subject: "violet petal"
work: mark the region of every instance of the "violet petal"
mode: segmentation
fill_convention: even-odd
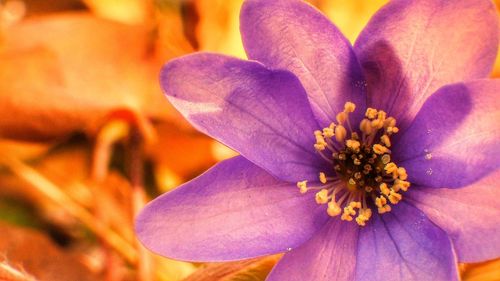
[[[414,207],[402,201],[398,205],[394,206],[392,211],[383,215],[374,214],[368,224],[360,230],[357,252],[356,280],[362,281],[366,280],[381,281],[446,281],[459,280],[456,261],[451,242],[446,233],[427,219],[423,213]]]
[[[461,262],[477,262],[496,258],[500,257],[500,188],[498,185],[500,178],[500,169],[479,181],[469,186],[457,190],[451,189],[415,188],[408,194],[407,199],[424,212],[431,220],[448,233],[453,243],[457,253],[458,260]]]
[[[328,126],[335,118],[336,114],[343,110],[345,102],[350,101],[355,103],[359,109],[353,114],[351,121],[356,122],[364,111],[366,102],[365,83],[359,63],[349,41],[343,35],[326,17],[313,7],[303,1],[289,0],[251,0],[245,2],[242,8],[240,16],[240,28],[245,49],[249,58],[257,60],[272,68],[286,69],[294,73],[301,81],[308,94],[314,113],[322,126]]]
[[[331,218],[325,225],[313,238],[299,247],[286,254],[273,269],[266,281],[327,281],[331,280],[342,281],[353,280],[356,261],[356,251],[358,236],[359,226],[354,223],[342,221],[337,218]]]
[[[487,0],[396,0],[390,2],[376,13],[362,32],[355,44],[355,50],[362,65],[368,82],[369,105],[386,111],[392,116],[396,117],[403,132],[411,122],[427,98],[439,88],[447,84],[487,77],[493,67],[499,44],[499,29],[498,14],[494,4]]]
[[[226,56],[206,53],[197,53],[171,61],[161,71],[161,85],[171,103],[200,131],[211,136],[239,152],[248,159],[281,179],[293,182],[316,179],[318,171],[325,169],[326,161],[322,160],[313,148],[315,141],[313,132],[320,128],[312,113],[304,90],[299,81],[292,73],[282,70],[269,70],[258,62],[242,60]]]
[[[455,188],[465,186],[481,178],[499,167],[500,149],[498,142],[500,138],[500,127],[497,122],[500,118],[500,100],[497,96],[500,91],[500,80],[476,80],[476,81],[445,86],[428,99],[416,117],[413,123],[403,135],[393,150],[393,155],[397,159],[396,163],[406,168],[410,182],[421,186]]]
[[[248,258],[283,252],[290,247],[296,247],[309,239],[325,222],[328,217],[323,209],[315,203],[314,193],[300,194],[296,186],[276,179],[241,156],[221,162],[197,178],[170,192],[159,197],[148,204],[142,211],[136,221],[136,232],[140,241],[149,249],[161,255],[175,259],[191,261],[225,261]]]

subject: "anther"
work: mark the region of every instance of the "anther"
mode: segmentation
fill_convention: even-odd
[[[350,113],[354,112],[355,108],[356,107],[354,103],[350,102],[346,102],[344,106],[344,111]]]
[[[377,115],[377,110],[372,108],[368,108],[366,111],[365,116],[370,119],[375,119],[375,118]]]
[[[330,138],[334,136],[334,129],[329,127],[328,127],[323,129],[323,136],[326,138]]]
[[[344,140],[346,136],[347,132],[344,126],[343,125],[339,125],[335,127],[335,137],[338,142],[342,143]]]
[[[395,163],[391,162],[387,164],[384,168],[387,174],[390,174],[394,172],[395,171],[397,171],[397,167],[398,168]]]
[[[391,159],[390,155],[388,154],[384,154],[381,158],[381,160],[384,165],[389,163]]]
[[[365,119],[362,120],[360,124],[360,129],[364,134],[369,135],[372,133],[373,129],[369,120],[365,118]]]
[[[308,189],[307,186],[307,180],[303,180],[305,181],[301,181],[297,182],[297,186],[300,190],[300,193],[304,194],[305,193],[306,193]]]
[[[399,179],[404,180],[406,180],[408,178],[407,173],[405,169],[406,168],[400,167],[398,169],[398,173]]]
[[[402,198],[402,195],[392,190],[390,192],[389,198],[388,196],[390,202],[393,204],[397,204]]]
[[[324,204],[328,202],[328,191],[327,189],[323,189],[316,193],[315,198],[316,202],[319,204]]]
[[[381,138],[381,142],[387,147],[390,147],[391,146],[391,142],[389,137],[387,135],[383,135]]]
[[[359,151],[360,145],[361,145],[359,141],[350,139],[346,141],[346,146],[356,152]]]
[[[347,119],[347,113],[345,112],[341,112],[336,115],[336,120],[338,121],[339,125],[343,124]]]
[[[319,174],[319,179],[322,184],[325,184],[327,181],[325,173],[321,172]]]
[[[328,215],[333,216],[331,217],[338,216],[342,211],[342,210],[338,205],[336,202],[329,202],[328,205],[327,211]]]
[[[380,144],[377,144],[373,145],[373,151],[377,154],[381,155],[385,153],[390,152],[390,150],[386,147]]]
[[[382,194],[386,195],[386,196],[390,194],[390,191],[386,183],[381,183],[379,187]]]

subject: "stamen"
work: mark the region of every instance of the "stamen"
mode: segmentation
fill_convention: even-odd
[[[337,142],[342,143],[344,140],[347,134],[347,132],[344,126],[339,124],[335,128],[335,137],[337,141]]]
[[[365,116],[370,119],[375,119],[375,118],[377,115],[377,110],[372,108],[368,108],[366,111]]]
[[[387,196],[390,194],[390,191],[386,183],[382,183],[382,185],[381,183],[379,187],[381,192],[381,193]]]
[[[344,106],[344,111],[350,113],[354,112],[356,107],[354,103],[350,102],[346,102]]]
[[[370,135],[372,133],[373,129],[371,125],[371,122],[367,119],[363,119],[360,124],[360,130],[366,135]]]
[[[328,215],[334,217],[340,215],[340,219],[346,221],[354,221],[361,226],[365,226],[376,209],[380,215],[392,211],[392,206],[399,203],[403,198],[402,193],[408,190],[410,186],[406,169],[397,166],[391,159],[391,136],[399,131],[396,125],[396,119],[387,115],[385,111],[372,108],[366,110],[365,116],[359,124],[359,131],[353,131],[348,114],[355,112],[356,106],[353,102],[345,102],[344,110],[336,115],[337,123],[331,123],[328,127],[314,131],[315,139],[314,146],[322,158],[329,162],[336,177],[327,177],[327,173],[319,172],[319,181],[313,186],[308,186],[307,181],[301,181],[297,183],[300,193],[305,193],[309,190],[315,190],[315,201],[319,204],[327,204],[326,210]],[[349,139],[346,128],[349,128]],[[379,142],[373,141],[379,139]],[[341,198],[337,200],[337,196]]]
[[[325,184],[327,181],[327,179],[325,173],[321,172],[319,174],[319,179],[321,183]]]
[[[399,179],[404,180],[406,180],[408,178],[407,173],[405,169],[406,168],[400,167],[399,166],[398,171]]]
[[[389,137],[387,136],[389,135],[384,135],[381,137],[381,141],[386,147],[390,147],[391,146],[391,142]]]
[[[376,144],[374,145],[373,146],[373,151],[377,154],[381,155],[386,153],[391,151],[386,147],[380,144]]]
[[[304,194],[305,193],[306,193],[308,189],[307,186],[307,180],[305,180],[303,181],[297,182],[297,186],[300,190],[300,193]]]
[[[328,201],[329,200],[328,195],[328,191],[327,189],[323,189],[315,194],[315,199],[318,204],[326,204]]]
[[[361,144],[360,143],[360,142],[355,140],[350,139],[346,141],[346,146],[354,151],[358,152]]]
[[[384,168],[387,174],[390,174],[394,172],[395,171],[397,171],[397,167],[398,168],[395,163],[391,162],[387,164]]]
[[[347,119],[347,113],[345,112],[341,112],[336,115],[336,120],[338,121],[339,125],[342,125]]]
[[[328,206],[327,211],[328,215],[332,216],[333,217],[338,216],[342,211],[342,210],[336,202],[331,201],[331,202],[328,203]]]

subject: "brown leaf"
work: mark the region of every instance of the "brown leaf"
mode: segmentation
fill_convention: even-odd
[[[73,280],[78,281],[84,281],[99,280],[79,262],[77,258],[65,252],[44,235],[33,230],[18,228],[10,225],[0,224],[0,233],[2,233],[2,239],[0,239],[0,251],[11,265],[18,265],[37,278],[37,280],[44,281],[62,280],[69,281]]]
[[[184,280],[185,281],[263,281],[268,274],[279,259],[280,255],[276,255],[263,258],[232,262],[222,263],[213,263],[206,265],[206,267],[200,269]]]

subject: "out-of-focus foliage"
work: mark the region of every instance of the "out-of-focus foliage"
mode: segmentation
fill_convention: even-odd
[[[105,117],[114,110],[127,109],[154,119],[171,120],[178,118],[162,95],[157,82],[157,77],[161,64],[155,60],[151,30],[142,26],[130,26],[97,18],[89,13],[65,13],[28,19],[7,29],[5,33],[5,42],[0,55],[0,111],[5,113],[0,122],[0,135],[8,137],[17,137],[26,139],[58,137],[76,131],[87,131],[94,133]]]
[[[279,258],[273,257],[233,263],[201,264],[174,261],[156,256],[140,246],[133,233],[133,219],[138,210],[151,198],[171,189],[196,176],[218,161],[234,156],[235,152],[198,133],[183,120],[162,95],[158,82],[158,74],[163,62],[196,51],[211,51],[246,58],[239,34],[239,11],[243,0],[0,0],[0,233],[0,279],[8,276],[13,280],[173,280],[199,281],[203,280],[262,281]],[[387,0],[310,0],[311,4],[322,10],[353,42],[370,17]],[[497,280],[500,275],[499,261],[466,265],[462,269],[463,280]],[[500,78],[500,58],[492,75]]]

